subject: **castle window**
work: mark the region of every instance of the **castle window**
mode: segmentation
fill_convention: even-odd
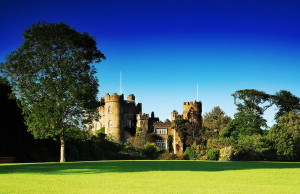
[[[112,122],[113,121],[109,120],[109,127],[112,127]]]
[[[156,143],[156,145],[162,149],[165,149],[163,150],[167,149],[167,140],[158,140],[154,143]]]
[[[159,135],[167,135],[167,129],[163,128],[165,129],[155,129],[155,133]]]
[[[110,105],[108,108],[108,112],[111,113],[112,113],[112,109]]]
[[[127,120],[126,126],[129,128],[131,128],[131,120]]]

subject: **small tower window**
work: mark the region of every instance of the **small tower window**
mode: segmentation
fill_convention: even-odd
[[[112,113],[112,109],[110,105],[108,108],[108,112],[111,113]]]
[[[131,128],[131,120],[127,120],[127,127],[130,128]]]
[[[109,120],[109,127],[112,127],[112,122],[113,121]]]

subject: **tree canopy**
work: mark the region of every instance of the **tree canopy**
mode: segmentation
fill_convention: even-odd
[[[204,114],[203,121],[203,125],[216,132],[221,134],[223,131],[223,130],[228,124],[232,119],[228,116],[225,113],[219,106],[217,106],[213,108],[211,112]]]
[[[239,90],[237,91],[233,94],[232,95],[234,98],[234,102],[237,107],[238,107],[238,110],[242,111],[246,111],[246,110],[254,112],[256,114],[262,115],[266,109],[272,106],[271,95],[268,94],[263,91],[259,91],[254,89],[246,89],[244,90]],[[267,105],[261,106],[266,103],[268,103]]]
[[[299,113],[300,113],[300,98],[294,95],[290,92],[285,90],[281,90],[281,91],[276,93],[272,98],[274,102],[274,104],[278,107],[278,111],[275,115],[275,119],[279,122],[279,118],[283,116],[285,114],[290,112]]]
[[[17,50],[6,56],[6,62],[1,64],[1,73],[5,75],[8,79],[15,95],[20,100],[23,113],[29,131],[37,138],[55,138],[60,137],[61,143],[61,162],[65,162],[64,145],[64,141],[66,137],[71,137],[83,128],[86,122],[91,121],[95,114],[98,102],[96,98],[98,91],[98,81],[95,76],[96,70],[94,66],[90,64],[99,62],[106,57],[97,49],[95,38],[85,32],[81,33],[64,23],[53,23],[40,22],[34,24],[23,33],[24,41]]]

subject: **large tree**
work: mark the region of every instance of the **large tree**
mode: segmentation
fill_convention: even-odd
[[[282,91],[278,92],[273,96],[272,97],[274,104],[278,107],[278,111],[275,115],[275,119],[279,122],[279,118],[283,116],[285,114],[290,113],[288,112],[300,113],[300,98],[294,95],[290,92],[285,90],[280,90]]]
[[[23,33],[24,41],[17,50],[6,57],[6,62],[1,64],[1,71],[9,80],[15,95],[20,101],[25,120],[28,130],[37,138],[60,138],[61,146],[61,154],[60,161],[65,163],[65,138],[71,137],[82,129],[86,123],[92,120],[96,112],[97,105],[98,81],[95,76],[96,70],[92,63],[97,63],[106,58],[97,48],[95,38],[86,33],[81,33],[64,23],[51,23],[39,22],[33,25]]]
[[[287,131],[289,133],[293,140],[295,144],[295,151],[297,159],[300,160],[300,113],[295,114],[294,112],[290,112],[279,118],[279,121],[276,126],[280,127]]]
[[[241,111],[250,111],[257,115],[262,115],[266,109],[272,106],[272,100],[271,95],[268,94],[263,91],[259,91],[254,89],[246,89],[242,90],[239,90],[232,94],[232,95],[234,98],[234,102],[237,107],[238,110]]]
[[[247,89],[243,90],[240,90],[231,95],[234,97],[234,102],[237,107],[237,113],[235,113],[234,118],[228,125],[221,135],[224,137],[228,137],[232,136],[235,138],[239,138],[240,135],[262,134],[262,128],[267,128],[266,120],[262,116],[265,110],[271,106],[272,104],[271,96],[262,91],[260,91],[253,89]]]
[[[204,114],[203,121],[203,125],[208,128],[220,134],[222,133],[224,129],[232,119],[230,118],[232,117],[227,116],[223,110],[218,106],[217,106],[213,108],[211,112]]]

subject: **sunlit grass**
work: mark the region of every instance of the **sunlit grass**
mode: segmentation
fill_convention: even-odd
[[[0,193],[209,193],[300,193],[300,163],[257,162],[218,162],[196,161],[98,161],[96,162],[49,163],[19,164],[0,164]]]

